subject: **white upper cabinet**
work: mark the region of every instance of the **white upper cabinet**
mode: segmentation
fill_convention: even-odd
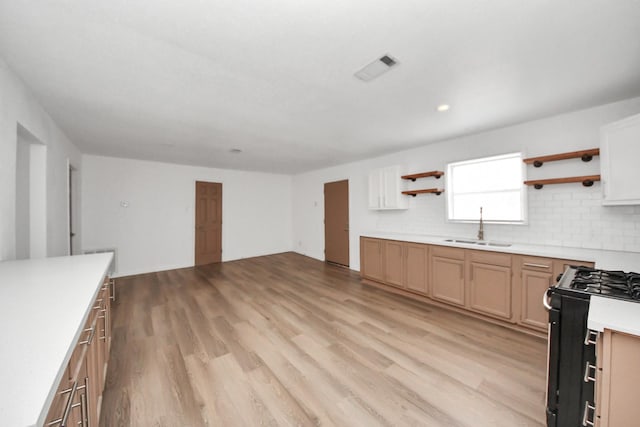
[[[640,114],[604,126],[601,130],[601,145],[600,149],[603,198],[603,205],[640,205],[640,168],[637,163],[640,158]]]
[[[369,209],[408,209],[408,204],[407,196],[401,194],[401,166],[392,166],[372,171],[369,175]]]

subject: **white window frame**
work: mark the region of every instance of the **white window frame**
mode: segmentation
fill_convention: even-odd
[[[522,168],[520,192],[520,220],[499,220],[483,217],[483,222],[487,223],[500,224],[527,225],[528,221],[527,212],[527,186],[523,184],[526,179],[526,165],[522,161],[523,153],[518,152],[500,155],[471,159],[463,161],[449,163],[447,166],[445,195],[447,196],[446,205],[446,214],[447,222],[452,223],[479,223],[479,211],[477,219],[456,219],[451,217],[452,210],[452,206],[454,198],[453,186],[455,178],[454,168],[462,166],[500,160],[517,157],[520,161]],[[487,194],[494,194],[503,191],[513,191],[515,188],[506,188],[502,190],[485,192]],[[484,192],[473,192],[472,194],[484,194]]]

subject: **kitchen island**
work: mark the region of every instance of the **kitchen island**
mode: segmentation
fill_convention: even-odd
[[[0,417],[4,425],[17,427],[42,426],[58,386],[92,309],[93,303],[101,289],[113,256],[110,252],[100,254],[0,262],[0,324],[2,328],[0,351],[0,376],[3,385],[0,394]]]

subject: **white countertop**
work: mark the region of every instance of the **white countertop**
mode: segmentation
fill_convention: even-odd
[[[592,296],[590,302],[587,326],[590,329],[602,332],[607,329],[623,332],[634,335],[640,336],[640,303],[627,301],[611,298],[596,296]]]
[[[0,262],[0,326],[2,331],[0,349],[0,418],[2,425],[17,427],[42,425],[57,385],[69,360],[76,342],[111,262],[112,253],[98,254],[30,260]]]
[[[507,247],[458,243],[444,241],[452,237],[412,234],[377,232],[367,232],[360,234],[363,236],[384,239],[405,241],[478,250],[546,257],[570,260],[595,262],[596,268],[612,270],[619,270],[640,272],[640,253],[634,252],[614,251],[578,248],[514,243]],[[456,237],[456,239],[465,239]]]

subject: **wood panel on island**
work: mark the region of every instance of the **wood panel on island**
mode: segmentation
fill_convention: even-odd
[[[506,253],[375,238],[362,236],[361,241],[361,276],[364,283],[375,285],[425,302],[448,307],[455,311],[465,313],[513,328],[541,336],[547,331],[548,315],[542,304],[543,297],[548,287],[555,283],[555,279],[569,265],[584,265],[594,267],[592,262],[538,257]]]
[[[440,179],[445,173],[441,171],[430,171],[428,172],[423,172],[412,174],[407,175],[403,175],[401,178],[405,180],[409,180],[415,182],[417,179],[434,177],[432,178]],[[409,190],[403,191],[402,190],[402,194],[407,195],[414,197],[420,194],[431,194],[440,195],[445,190],[442,188],[430,188],[426,189]]]
[[[623,427],[637,425],[637,404],[635,396],[640,375],[640,366],[637,362],[640,351],[640,337],[608,329],[598,335],[596,342],[596,367],[587,365],[585,369],[585,381],[595,381],[596,386],[595,405],[595,427]]]
[[[78,425],[83,427],[98,426],[100,412],[111,343],[111,300],[115,299],[114,282],[106,278],[93,304],[79,340],[76,344],[49,410],[44,426],[74,426]]]
[[[588,162],[592,160],[594,156],[599,156],[600,152],[599,148],[583,150],[529,158],[523,159],[524,164],[531,164],[537,168],[541,167],[544,163],[554,161],[573,159],[579,158],[584,162]],[[523,182],[525,185],[534,186],[535,189],[542,189],[546,185],[572,183],[580,182],[583,186],[588,187],[592,186],[596,182],[601,180],[600,175],[589,175],[585,176],[581,176],[557,178],[529,180]]]

